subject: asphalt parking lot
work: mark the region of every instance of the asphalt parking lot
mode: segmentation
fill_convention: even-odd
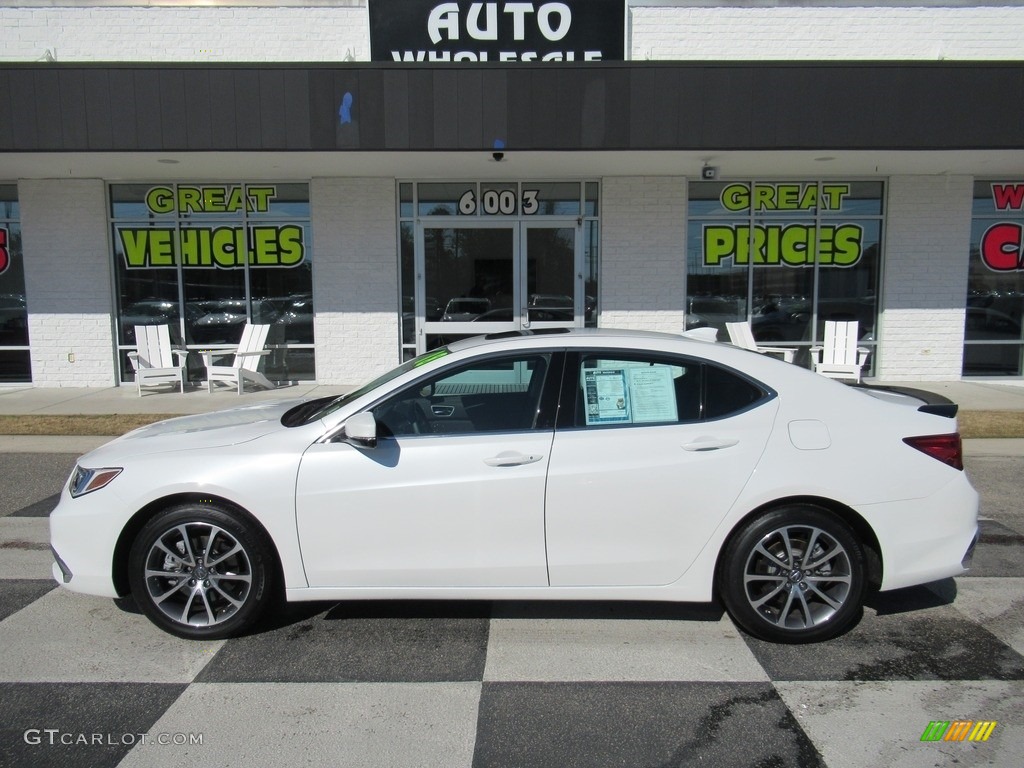
[[[57,588],[50,578],[46,517],[77,456],[73,453],[0,453],[0,766],[326,765],[377,766],[816,766],[1003,766],[1024,764],[1024,515],[1019,501],[1024,458],[973,451],[967,469],[983,497],[983,535],[970,576],[873,597],[858,628],[827,644],[793,647],[774,646],[744,637],[717,606],[648,604],[428,603],[307,604],[288,607],[266,630],[243,639],[203,643],[175,639],[157,630],[128,603],[76,595]],[[932,723],[996,722],[987,741],[921,741]]]

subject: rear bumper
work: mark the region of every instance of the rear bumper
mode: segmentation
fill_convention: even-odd
[[[963,473],[927,498],[867,506],[858,510],[875,530],[881,544],[883,575],[880,589],[884,591],[912,586],[964,574],[968,569],[978,537],[978,495]]]

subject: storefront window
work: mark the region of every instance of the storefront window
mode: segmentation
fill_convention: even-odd
[[[800,348],[797,360],[807,364],[807,349],[823,337],[824,323],[829,320],[858,321],[861,344],[874,345],[878,302],[883,186],[881,182],[795,182],[732,181],[726,182],[694,182],[690,184],[687,255],[687,328],[716,327],[724,338],[726,322],[750,321],[756,340]]]
[[[265,375],[276,381],[315,379],[312,288],[312,244],[307,184],[230,184],[112,185],[110,189],[115,272],[118,289],[118,339],[123,380],[132,378],[125,354],[135,345],[135,325],[170,325],[173,338],[192,350],[231,349],[238,343],[246,323],[272,325],[268,343],[272,350],[265,363]],[[192,354],[189,365],[191,379],[202,379],[201,356]]]
[[[979,181],[974,184],[974,192],[965,323],[963,376],[1022,376],[1022,351],[1024,347],[1022,332],[1022,316],[1024,312],[1024,266],[1021,255],[1024,244],[1024,182],[1003,182]]]
[[[0,383],[27,383],[31,381],[31,371],[22,244],[17,188],[15,184],[0,184]]]

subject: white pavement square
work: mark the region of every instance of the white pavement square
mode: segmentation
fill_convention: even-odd
[[[481,683],[452,683],[240,684],[236,683],[198,684],[191,685],[153,726],[151,733],[167,735],[202,733],[202,745],[161,746],[156,738],[136,746],[121,764],[122,768],[176,768],[189,764],[270,766],[329,765],[338,768],[404,768],[468,768],[472,765]]]

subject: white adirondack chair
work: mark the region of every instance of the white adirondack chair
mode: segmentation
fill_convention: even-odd
[[[172,347],[168,325],[134,326],[137,351],[126,353],[135,373],[135,379],[139,396],[142,396],[142,386],[169,384],[178,383],[182,394],[185,386],[187,353],[184,349]]]
[[[796,350],[789,348],[758,345],[753,335],[752,328],[748,322],[727,322],[726,326],[731,342],[734,346],[764,354],[781,355],[783,360],[792,364]]]
[[[834,379],[851,379],[859,383],[861,379],[861,372],[867,360],[870,350],[858,346],[859,326],[858,321],[826,321],[823,344],[812,347],[810,351],[813,359],[815,372]]]
[[[208,391],[212,392],[214,382],[229,383],[236,384],[239,396],[243,393],[245,382],[249,381],[261,387],[272,389],[277,386],[258,370],[263,358],[271,352],[265,347],[270,325],[260,325],[246,324],[237,350],[232,353],[221,351],[206,351],[202,353],[207,371],[207,381]],[[234,354],[233,362],[229,365],[213,365],[213,357],[225,354]]]

